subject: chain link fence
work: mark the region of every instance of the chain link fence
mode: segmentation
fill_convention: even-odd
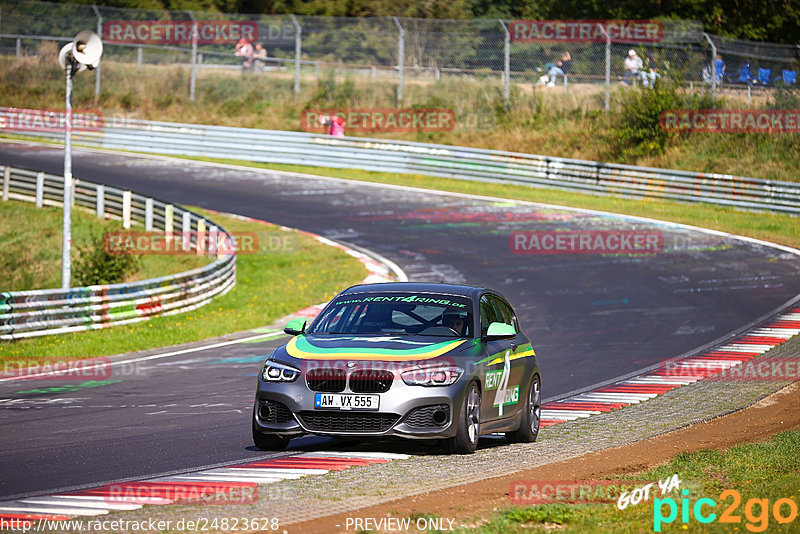
[[[458,128],[473,130],[492,127],[498,109],[512,101],[519,105],[532,105],[537,98],[558,104],[558,95],[567,94],[587,108],[608,108],[612,88],[616,86],[648,86],[658,77],[678,80],[692,87],[706,87],[715,94],[721,89],[747,89],[797,84],[799,46],[749,42],[708,35],[697,21],[631,21],[659,26],[657,37],[615,34],[615,21],[564,21],[583,25],[587,35],[547,35],[547,23],[556,28],[556,21],[440,20],[386,17],[358,18],[228,14],[177,10],[148,10],[10,0],[0,5],[0,54],[23,56],[36,54],[43,40],[67,42],[82,29],[94,29],[104,40],[104,62],[117,62],[152,76],[158,73],[145,67],[174,66],[190,69],[190,100],[209,72],[262,76],[269,91],[285,91],[312,103],[328,88],[324,101],[327,106],[365,108],[448,108],[459,118]],[[266,49],[266,57],[252,59],[235,55],[234,45],[242,35]],[[101,93],[102,73],[96,72],[95,93]],[[631,57],[638,72],[629,74],[626,59]],[[531,36],[534,25],[546,34]]]

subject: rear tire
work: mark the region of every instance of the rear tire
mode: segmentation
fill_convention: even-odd
[[[530,386],[521,418],[520,428],[515,431],[506,433],[506,438],[509,443],[524,443],[535,442],[538,436],[540,424],[541,410],[541,381],[539,375],[534,375]]]
[[[459,454],[472,454],[476,449],[478,443],[480,432],[480,416],[481,394],[480,390],[475,382],[471,382],[467,389],[462,407],[458,415],[456,436],[447,440],[447,447],[449,452]]]

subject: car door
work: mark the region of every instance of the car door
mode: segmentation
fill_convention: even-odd
[[[516,316],[510,304],[500,297],[494,297],[493,302],[503,323],[512,325],[517,335],[511,340],[511,351],[509,355],[510,369],[504,408],[502,416],[506,417],[514,414],[522,407],[521,402],[524,398],[530,383],[529,362],[528,357],[534,354],[529,340],[520,329]]]
[[[518,410],[520,387],[524,374],[524,364],[520,362],[518,357],[524,336],[520,334],[516,319],[510,306],[497,295],[485,294],[480,298],[481,335],[485,336],[490,323],[499,322],[511,325],[517,333],[514,338],[483,341],[486,352],[483,389],[483,398],[481,406],[481,417],[484,422],[506,417]]]

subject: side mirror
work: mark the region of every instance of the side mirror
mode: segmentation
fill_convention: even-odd
[[[484,337],[487,340],[494,340],[509,339],[515,337],[517,333],[512,325],[498,322],[494,322],[490,324]]]
[[[298,318],[289,321],[284,329],[284,333],[295,336],[305,333],[306,323],[306,319]]]

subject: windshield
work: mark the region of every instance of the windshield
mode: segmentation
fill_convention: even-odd
[[[442,336],[449,337],[472,337],[472,308],[470,299],[459,296],[424,293],[361,293],[340,296],[319,316],[307,333],[316,334],[403,335]]]

